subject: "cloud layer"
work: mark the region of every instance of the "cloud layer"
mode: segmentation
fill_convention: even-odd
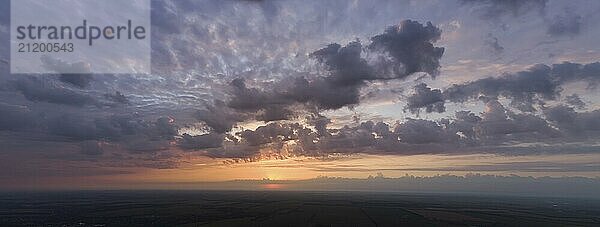
[[[595,92],[599,82],[600,67],[594,40],[594,29],[584,30],[594,18],[572,3],[573,11],[546,0],[524,1],[469,0],[436,2],[392,1],[326,1],[171,1],[155,0],[152,5],[152,43],[153,75],[10,75],[8,69],[8,44],[0,46],[0,139],[12,153],[2,153],[23,160],[32,158],[75,160],[103,166],[128,166],[158,168],[176,168],[180,157],[189,155],[250,161],[297,156],[326,157],[330,155],[363,153],[397,155],[479,153],[511,154],[532,153],[590,153],[596,151],[600,127]],[[9,37],[7,3],[1,3],[0,37]],[[46,67],[58,69],[86,66],[46,59]]]

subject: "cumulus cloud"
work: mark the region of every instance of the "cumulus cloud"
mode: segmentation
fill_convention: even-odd
[[[345,126],[329,114],[335,110],[383,100],[376,91],[385,83],[394,99],[399,91],[408,89],[403,81],[415,73],[439,76],[441,58],[447,50],[438,46],[442,31],[432,24],[400,20],[399,11],[416,4],[398,1],[318,2],[314,4],[305,2],[173,1],[155,0],[152,5],[153,75],[111,75],[59,74],[84,70],[85,63],[69,63],[47,58],[46,65],[60,75],[8,77],[6,72],[0,78],[0,139],[11,142],[13,137],[19,138],[14,144],[31,144],[39,140],[70,144],[73,152],[103,158],[113,155],[126,158],[132,165],[155,168],[173,168],[176,163],[156,154],[188,150],[212,157],[254,160],[265,151],[283,157],[290,155],[324,156],[334,153],[413,154],[426,153],[511,152],[545,150],[543,143],[579,142],[597,138],[597,111],[579,112],[574,109],[583,107],[579,96],[559,97],[565,83],[586,81],[592,90],[599,81],[600,63],[585,64],[563,63],[549,66],[539,65],[529,70],[470,81],[440,89],[421,84],[414,87],[405,107],[411,112],[445,112],[447,103],[481,99],[486,106],[485,112],[459,111],[446,119],[385,119],[360,122],[359,118]],[[486,20],[525,15],[529,10],[544,10],[546,1],[517,1],[463,0]],[[192,124],[207,130],[204,135],[179,134],[177,128]],[[555,20],[563,32],[574,27],[569,15]],[[494,52],[501,52],[503,46],[491,35],[485,42]],[[262,120],[264,125],[252,130],[245,130],[235,126]],[[596,152],[596,148],[583,146],[569,151],[553,148],[557,152]],[[521,142],[537,142],[542,148],[510,147]],[[560,99],[570,105],[549,107],[546,101]],[[497,101],[503,98],[510,99],[510,106],[527,112],[517,112]],[[401,22],[378,33],[376,29],[390,22]],[[337,44],[334,40],[349,40],[355,37],[363,39]],[[447,15],[441,15],[433,20],[443,24]],[[9,14],[0,14],[0,23],[5,24]],[[456,45],[453,41],[444,39],[445,44]],[[416,7],[414,11],[431,7]],[[450,59],[466,56],[454,55]]]
[[[410,110],[411,113],[417,113],[422,109],[420,108],[425,108],[427,113],[436,112],[440,113],[445,112],[444,99],[442,93],[440,89],[432,89],[428,87],[425,83],[420,83],[414,87],[414,94],[407,98],[407,105],[405,108]]]
[[[555,136],[557,132],[549,126],[549,124],[543,119],[537,116],[530,114],[520,114],[514,113],[506,108],[496,100],[492,100],[486,103],[486,109],[482,114],[481,121],[474,127],[474,131],[477,137],[482,140],[493,140],[497,141],[510,140],[525,141],[531,138],[547,138]]]
[[[436,122],[431,121],[427,120],[417,119],[409,119],[403,123],[398,125],[393,131],[399,135],[400,141],[405,143],[412,144],[444,143],[448,143],[454,141],[458,138],[458,135],[450,133]]]
[[[523,111],[531,111],[535,110],[534,105],[541,103],[541,100],[551,100],[555,99],[559,92],[559,85],[552,77],[550,67],[543,65],[537,65],[526,71],[523,71],[498,77],[492,77],[469,82],[463,84],[453,85],[444,91],[444,95],[447,100],[454,102],[462,102],[471,99],[482,97],[506,97],[511,99],[511,105]]]
[[[213,129],[216,133],[224,133],[230,131],[235,124],[243,121],[248,118],[247,114],[238,113],[235,109],[229,107],[223,102],[218,100],[212,105],[207,105],[205,110],[201,110],[197,111],[195,115],[196,119],[200,120]]]
[[[526,153],[528,149],[516,147],[512,151],[509,145],[514,144],[547,141],[548,145],[539,144],[538,149],[547,150],[540,146],[552,146],[553,141],[585,142],[589,139],[598,138],[600,127],[598,111],[577,113],[572,108],[565,106],[558,106],[546,108],[543,116],[527,113],[516,113],[508,109],[497,100],[493,99],[486,102],[485,109],[480,115],[469,111],[458,111],[453,118],[436,120],[416,119],[409,118],[391,125],[384,122],[365,121],[355,126],[348,125],[338,128],[321,127],[314,129],[295,123],[270,123],[255,130],[245,130],[236,134],[235,138],[225,139],[221,148],[206,149],[210,154],[217,157],[240,158],[251,160],[259,155],[262,148],[273,154],[282,156],[291,155],[320,156],[332,154],[346,154],[359,153],[404,155],[417,154],[444,154],[473,152],[508,153]],[[585,152],[581,148],[570,152]],[[323,119],[321,125],[326,125],[327,120]],[[238,151],[229,150],[234,146]],[[537,148],[529,151],[536,152]]]
[[[294,129],[302,129],[303,127],[298,124],[287,124],[285,125],[277,123],[270,123],[265,126],[261,126],[254,130],[246,130],[239,133],[238,134],[242,142],[246,143],[251,146],[258,146],[266,144],[282,142],[291,140],[296,138],[296,134],[294,133]]]
[[[439,61],[445,49],[432,44],[441,38],[441,30],[429,23],[423,25],[415,21],[406,20],[395,26],[388,27],[383,34],[377,35],[371,38],[371,43],[366,47],[359,41],[354,41],[344,46],[334,43],[313,52],[309,55],[325,68],[325,73],[321,76],[307,75],[289,78],[267,84],[263,89],[247,87],[245,79],[234,79],[230,84],[229,92],[230,98],[227,102],[218,101],[212,106],[198,112],[198,119],[204,122],[218,132],[225,132],[230,130],[235,123],[250,119],[269,121],[289,119],[298,114],[293,111],[300,109],[314,113],[324,110],[333,110],[356,105],[360,103],[360,89],[366,86],[368,81],[402,79],[414,73],[421,72],[436,75],[440,66]],[[369,55],[373,57],[367,59],[362,55]]]
[[[598,132],[600,131],[600,110],[595,110],[587,112],[576,112],[573,108],[562,105],[546,108],[543,112],[548,120],[553,123],[565,134],[569,136],[590,136],[594,137],[598,136]]]
[[[429,22],[424,26],[417,21],[406,20],[395,26],[388,27],[383,34],[377,35],[371,38],[372,43],[369,45],[369,49],[382,51],[387,53],[395,59],[395,66],[394,70],[396,77],[403,77],[416,72],[426,72],[433,76],[437,75],[440,64],[440,59],[444,52],[444,48],[440,47],[436,47],[432,44],[440,39],[441,35],[441,30],[433,25]]]
[[[188,134],[184,134],[178,145],[182,148],[187,149],[191,149],[196,150],[212,148],[218,148],[223,145],[223,141],[225,137],[223,134],[213,133],[201,135],[196,136],[192,136]]]
[[[318,134],[322,136],[328,135],[329,133],[327,130],[327,125],[331,123],[330,119],[322,115],[318,114],[314,114],[307,117],[307,123],[312,126],[314,126],[315,129]]]
[[[522,111],[531,112],[535,111],[537,106],[543,106],[547,100],[555,100],[559,97],[562,90],[562,85],[576,81],[588,81],[590,88],[594,88],[599,81],[600,69],[600,63],[581,64],[566,62],[549,66],[545,65],[536,65],[525,71],[504,74],[498,77],[490,77],[467,82],[460,84],[454,84],[443,91],[441,100],[435,91],[423,85],[419,85],[423,91],[414,93],[413,95],[408,97],[409,105],[412,107],[411,112],[419,111],[415,108],[433,108],[434,105],[442,106],[445,101],[460,103],[471,100],[481,99],[485,101],[494,98],[502,97],[510,99],[512,106]],[[441,106],[436,110],[445,110]],[[428,97],[434,94],[434,98]]]

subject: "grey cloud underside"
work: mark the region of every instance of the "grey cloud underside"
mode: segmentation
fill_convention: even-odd
[[[332,154],[344,154],[359,153],[408,155],[413,154],[445,154],[477,152],[515,154],[525,154],[524,147],[509,147],[521,143],[538,143],[545,140],[548,144],[539,144],[529,150],[529,154],[537,152],[537,148],[541,148],[542,152],[549,152],[554,149],[543,149],[544,146],[551,147],[556,145],[552,143],[596,141],[600,136],[600,114],[598,110],[587,112],[575,112],[572,108],[565,106],[556,106],[545,109],[543,116],[524,113],[516,113],[506,108],[498,100],[491,100],[486,103],[486,110],[480,115],[467,111],[458,111],[453,119],[429,120],[408,118],[405,122],[391,124],[380,122],[367,121],[354,126],[347,126],[337,129],[323,127],[327,122],[322,120],[317,129],[295,123],[270,123],[255,130],[247,130],[237,133],[235,138],[224,141],[222,134],[210,134],[198,136],[187,136],[187,140],[195,140],[196,147],[190,147],[191,143],[184,143],[185,148],[208,150],[211,156],[237,158],[250,160],[258,154],[258,150],[267,148],[271,155],[291,155],[321,156]],[[577,153],[586,151],[566,149],[555,152],[567,153],[572,152]],[[294,142],[291,146],[289,140]]]
[[[78,144],[81,148],[81,153],[87,155],[101,155],[103,149],[97,144],[101,141],[119,144],[133,151],[138,150],[133,142],[141,140],[147,141],[146,144],[152,144],[152,141],[171,141],[177,134],[177,128],[170,118],[160,118],[150,119],[139,115],[133,111],[126,96],[119,92],[111,94],[102,94],[65,85],[51,75],[31,76],[21,75],[15,79],[6,81],[0,90],[3,95],[10,94],[12,98],[0,103],[0,113],[2,117],[0,121],[0,130],[11,132],[17,134],[25,133],[33,135],[31,139],[33,143],[42,140]],[[37,139],[34,135],[46,135]],[[157,146],[154,150],[161,149]],[[154,149],[144,148],[149,151]]]
[[[45,75],[41,76],[21,76],[16,79],[7,81],[7,82],[0,90],[12,92],[13,91],[19,92],[23,97],[32,102],[43,102],[70,106],[79,107],[92,106],[101,107],[127,103],[127,98],[119,92],[112,94],[106,94],[103,96],[99,97],[91,92],[78,87],[69,87],[53,79],[51,75]]]
[[[236,134],[236,138],[223,143],[235,145],[235,149],[246,148],[248,153],[233,152],[235,158],[253,158],[262,147],[278,154],[291,151],[296,155],[318,156],[336,153],[417,154],[423,153],[488,152],[511,153],[507,148],[514,144],[547,141],[546,147],[558,142],[584,142],[598,138],[600,128],[596,119],[597,111],[575,112],[572,107],[562,106],[547,107],[544,101],[558,99],[563,85],[576,81],[587,81],[590,89],[594,89],[597,83],[600,63],[580,64],[566,62],[550,66],[536,65],[528,70],[454,85],[444,90],[430,88],[424,83],[415,86],[415,94],[407,98],[409,111],[416,113],[423,107],[428,112],[445,112],[445,102],[465,102],[471,100],[482,100],[486,105],[485,111],[479,115],[468,111],[458,111],[453,119],[443,119],[436,121],[410,118],[403,122],[394,124],[368,121],[356,126],[345,126],[339,129],[328,129],[329,120],[309,121],[315,128],[294,124],[271,123],[254,130],[246,130]],[[236,122],[256,118],[254,114],[268,111],[272,107],[292,107],[291,103],[304,103],[289,97],[298,97],[290,80],[273,84],[275,88],[285,88],[280,91],[248,88],[242,79],[236,79],[231,84],[233,88],[229,102],[217,102],[218,111],[203,112],[211,119],[227,119],[227,127],[213,127],[211,121],[204,121],[219,134],[231,129]],[[336,86],[349,87],[360,85],[371,78],[383,79],[369,74],[378,70],[364,70],[371,65],[357,57],[361,43],[355,42],[343,47],[333,44],[312,54],[328,67],[330,73],[322,81],[334,81]],[[230,152],[224,146],[218,149],[199,145],[196,149],[208,149],[214,157],[227,157]],[[509,98],[512,106],[526,113],[517,113],[505,107],[497,100],[502,97]],[[567,96],[567,101],[581,106],[579,96]],[[329,109],[317,104],[312,107],[313,114],[318,114],[319,109]],[[544,110],[542,116],[534,114],[536,107]],[[352,62],[349,67],[339,62]],[[336,56],[328,60],[322,56]],[[517,153],[521,151],[521,147],[513,149]],[[352,70],[338,69],[345,66]],[[361,69],[352,68],[358,64]],[[290,147],[288,141],[295,141]],[[347,78],[340,78],[345,75],[351,76]],[[281,119],[288,119],[283,114]]]
[[[71,84],[77,87],[81,88],[85,88],[89,86],[91,82],[93,76],[92,75],[78,74],[73,74],[69,75],[60,75],[59,80],[65,83]]]
[[[388,27],[383,34],[377,35],[371,38],[371,43],[365,48],[360,41],[355,41],[343,46],[335,43],[309,54],[325,69],[324,75],[307,74],[303,76],[293,77],[284,79],[264,85],[265,89],[248,87],[245,80],[239,78],[232,81],[229,88],[230,98],[227,102],[218,101],[213,105],[204,110],[198,111],[197,119],[204,122],[216,132],[221,133],[231,130],[235,123],[250,119],[255,120],[269,121],[289,119],[297,115],[297,111],[306,111],[316,113],[322,110],[334,110],[359,104],[360,98],[360,89],[366,86],[371,81],[399,80],[418,72],[428,73],[433,76],[437,75],[444,48],[434,46],[433,43],[440,39],[441,31],[430,23],[423,25],[414,21],[406,20],[395,26]]]
[[[65,62],[61,60],[52,58],[47,56],[43,56],[41,60],[43,64],[43,66],[49,70],[54,71],[60,73],[59,78],[60,81],[81,88],[85,88],[89,86],[93,77],[92,78],[91,70],[89,64],[82,62],[71,63]]]
[[[444,112],[444,106],[445,102],[449,102],[460,103],[476,99],[488,100],[491,98],[507,98],[511,100],[511,106],[523,111],[532,112],[544,106],[545,101],[555,100],[560,96],[564,85],[578,81],[584,81],[588,83],[588,89],[595,89],[600,81],[600,63],[581,64],[566,62],[559,64],[555,64],[550,66],[544,65],[538,65],[534,66],[528,70],[515,73],[504,74],[498,77],[491,77],[468,82],[461,84],[454,84],[442,91],[438,89],[432,89],[422,84],[415,86],[413,94],[407,98],[408,103],[406,108],[413,112],[417,112],[423,108],[428,112]],[[575,97],[571,97],[571,102],[576,102]]]
[[[600,128],[600,110],[596,110],[587,112],[577,112],[571,107],[563,105],[552,107],[544,110],[547,120],[548,120],[556,125],[566,133],[574,136],[593,137],[597,136],[597,132]]]
[[[432,89],[428,87],[425,83],[420,83],[414,87],[414,94],[407,98],[407,105],[405,108],[409,110],[413,113],[418,113],[424,107],[427,113],[435,112],[439,112],[437,113],[445,112],[445,100],[440,89]]]
[[[0,103],[0,111],[3,117],[0,123],[0,129],[19,132],[44,133],[62,137],[65,141],[74,141],[97,140],[106,141],[125,142],[132,138],[141,137],[150,140],[169,140],[177,134],[177,129],[168,118],[160,118],[155,121],[149,121],[141,119],[137,116],[124,114],[120,115],[85,114],[78,111],[60,111],[44,109],[31,109],[26,106],[22,106]]]
[[[589,82],[591,90],[597,85],[599,64],[566,63],[549,66],[537,66],[530,70],[487,78],[438,89],[420,83],[406,100],[409,112],[445,112],[447,103],[460,103],[470,100],[482,100],[487,108],[485,112],[457,111],[454,117],[439,120],[401,119],[395,123],[376,121],[357,122],[333,129],[334,120],[324,116],[323,112],[355,107],[365,102],[360,92],[376,87],[372,83],[405,81],[412,74],[428,74],[436,78],[445,51],[452,50],[438,47],[442,31],[432,24],[405,20],[380,32],[384,25],[396,23],[411,16],[405,11],[412,5],[407,1],[320,1],[316,4],[297,1],[158,1],[152,1],[152,58],[154,75],[76,75],[8,76],[5,61],[0,62],[3,75],[0,80],[0,131],[20,136],[21,143],[34,144],[38,140],[52,140],[76,145],[78,153],[96,158],[105,157],[114,149],[141,155],[131,159],[132,164],[148,159],[159,162],[134,165],[168,168],[175,165],[164,158],[152,156],[158,151],[180,149],[218,158],[236,158],[252,160],[265,148],[274,152],[274,156],[298,155],[319,156],[335,153],[360,153],[393,154],[493,152],[507,154],[535,152],[597,152],[597,146],[592,144],[598,137],[598,113],[594,110],[584,112],[586,105],[579,96],[565,96],[561,93],[563,85],[576,81]],[[546,1],[516,1],[468,0],[462,2],[483,18],[493,20],[524,15],[545,10]],[[582,23],[575,14],[555,18],[557,34],[569,36],[582,33],[576,29]],[[205,135],[179,135],[178,130],[200,122],[210,127]],[[487,46],[508,56],[511,42],[490,36]],[[269,123],[255,130],[231,131],[240,122],[262,121]],[[573,149],[548,148],[561,142],[589,143]],[[520,143],[541,141],[549,143],[533,147],[514,147]],[[62,62],[49,62],[48,67],[80,67]],[[1,6],[0,22],[6,24],[9,12]],[[436,25],[455,18],[451,16],[431,19]],[[0,45],[2,59],[8,59],[7,45]],[[527,111],[540,110],[541,114],[514,112],[511,107]],[[498,103],[499,97],[512,100],[510,107]],[[563,101],[566,105],[546,106],[545,101]],[[305,121],[307,125],[291,123],[285,120]],[[359,36],[364,40],[347,42]],[[396,90],[411,89],[397,86]],[[9,36],[0,31],[1,38]]]

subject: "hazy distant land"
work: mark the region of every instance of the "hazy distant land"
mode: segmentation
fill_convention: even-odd
[[[219,182],[184,182],[164,184],[155,184],[143,185],[142,187],[161,189],[206,190],[273,190],[296,191],[358,191],[381,192],[409,192],[432,193],[449,193],[499,195],[530,196],[572,197],[595,198],[600,198],[600,179],[583,177],[528,177],[513,175],[506,176],[470,174],[464,176],[446,175],[440,175],[428,177],[407,175],[402,177],[392,178],[381,176],[372,176],[368,178],[349,178],[321,176],[313,179],[299,180],[275,180],[271,179],[253,180],[238,180]]]

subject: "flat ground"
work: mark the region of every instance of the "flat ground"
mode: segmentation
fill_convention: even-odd
[[[292,192],[270,191],[84,191],[78,192],[26,193],[0,193],[0,226],[600,226],[600,200],[518,197],[423,194],[341,192]]]

